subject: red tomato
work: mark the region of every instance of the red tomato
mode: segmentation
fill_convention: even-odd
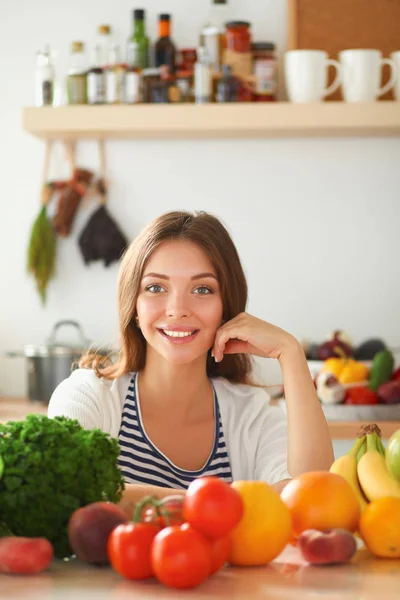
[[[243,502],[239,492],[227,483],[216,477],[200,477],[192,482],[189,486],[184,499],[183,512],[185,520],[210,539],[215,539],[226,536],[234,529],[241,519],[243,515]]]
[[[177,526],[167,527],[160,531],[154,539],[151,554],[153,571],[158,580],[166,586],[181,589],[193,588],[201,583],[209,576],[211,569],[211,546],[209,541],[200,533],[191,527],[185,525],[181,527]]]
[[[344,403],[348,405],[371,405],[378,404],[379,401],[376,392],[375,392],[369,388],[360,386],[351,388],[346,391],[345,401]]]
[[[159,508],[162,515],[159,516],[154,505],[149,505],[144,511],[141,517],[141,521],[154,524],[160,529],[173,525],[180,525],[184,523],[183,514],[183,505],[184,495],[168,495],[160,501]]]
[[[225,536],[225,537],[214,540],[211,542],[212,562],[210,576],[218,571],[228,562],[228,558],[230,553],[232,542],[230,536]]]
[[[152,524],[138,523],[126,523],[118,526],[112,531],[108,539],[107,547],[107,551],[110,562],[115,571],[126,578],[135,580],[148,578],[153,576],[151,561],[151,548],[155,537],[160,530]]]
[[[399,367],[393,372],[391,380],[395,380],[400,381],[400,367]]]

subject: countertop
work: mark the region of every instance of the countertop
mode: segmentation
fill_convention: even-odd
[[[264,567],[240,568],[227,567],[193,590],[182,591],[166,588],[153,579],[142,582],[133,582],[123,579],[109,567],[95,567],[74,561],[66,562],[54,561],[48,572],[33,576],[0,575],[0,597],[5,598],[32,600],[142,600],[151,598],[174,599],[204,599],[231,598],[247,600],[314,600],[319,597],[328,600],[376,600],[379,596],[389,600],[399,598],[400,559],[375,559],[364,549],[359,550],[350,563],[342,565],[313,567],[303,561],[297,549],[287,546],[283,553],[269,565]]]
[[[394,420],[386,421],[373,418],[364,420],[330,421],[328,419],[328,423],[332,439],[337,440],[349,440],[354,439],[359,428],[362,424],[371,423],[377,423],[381,429],[383,439],[388,439],[396,430],[400,429],[400,420]],[[47,405],[37,402],[33,402],[23,397],[11,397],[0,397],[0,422],[5,422],[11,420],[21,420],[25,418],[27,414],[32,413],[47,414]]]

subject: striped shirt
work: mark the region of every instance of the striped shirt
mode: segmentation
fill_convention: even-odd
[[[141,416],[140,403],[137,391],[137,382],[138,372],[131,379],[123,408],[121,425],[118,437],[121,450],[118,462],[126,483],[139,483],[177,489],[187,489],[191,481],[198,477],[208,475],[214,475],[228,482],[232,482],[232,473],[224,436],[217,397],[214,386],[214,405],[215,425],[214,445],[208,460],[202,469],[195,471],[180,469],[157,448],[148,437],[145,431]]]

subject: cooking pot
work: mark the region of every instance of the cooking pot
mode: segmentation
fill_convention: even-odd
[[[46,343],[39,345],[24,345],[24,352],[10,352],[6,354],[9,356],[25,356],[27,360],[28,384],[28,395],[30,400],[48,403],[53,392],[59,383],[68,378],[71,373],[78,365],[77,364],[83,352],[89,348],[90,344],[89,340],[84,336],[81,326],[76,321],[70,320],[61,320],[56,323]],[[77,343],[73,345],[63,344],[56,339],[59,334],[59,329],[66,326],[73,327],[77,330],[79,338]],[[107,354],[101,351],[100,354]]]

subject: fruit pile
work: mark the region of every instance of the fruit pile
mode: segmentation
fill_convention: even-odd
[[[347,335],[337,330],[330,340],[318,346],[315,351],[317,355],[326,357],[321,369],[314,379],[315,385],[319,399],[324,404],[374,405],[379,403],[388,404],[400,403],[400,368],[394,369],[395,361],[392,352],[386,348],[381,340],[370,339],[353,350]],[[361,360],[372,360],[371,368]]]
[[[359,533],[370,552],[379,557],[400,558],[400,429],[390,437],[386,450],[382,442],[380,428],[375,424],[362,426],[352,447],[348,454],[337,459],[331,467],[330,473],[339,475],[347,481],[351,487],[358,502],[361,514],[358,526]]]
[[[168,496],[161,500],[148,496],[136,505],[132,521],[121,508],[112,502],[94,502],[76,510],[68,522],[68,539],[77,559],[96,565],[110,565],[121,576],[130,580],[156,579],[163,585],[177,589],[189,589],[199,585],[226,565],[241,566],[263,566],[272,561],[290,544],[296,546],[305,560],[311,564],[333,565],[350,561],[357,551],[356,535],[360,536],[371,553],[379,557],[400,558],[400,430],[393,435],[385,450],[378,425],[368,425],[361,428],[350,452],[334,462],[329,471],[307,472],[289,481],[280,494],[273,487],[262,481],[237,481],[229,484],[215,477],[200,477],[192,482],[185,494]],[[53,546],[45,538],[24,538],[12,535],[0,524],[0,573],[36,573],[49,568],[53,558]]]

